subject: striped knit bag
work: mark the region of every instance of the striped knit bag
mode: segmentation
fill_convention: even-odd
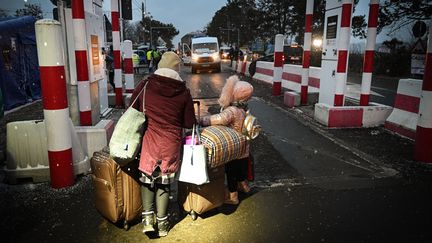
[[[230,161],[241,158],[246,152],[247,146],[247,141],[246,137],[233,129],[225,126],[215,125],[213,126],[205,127],[201,133],[201,142],[207,150],[208,162],[209,168],[214,168],[224,164]]]

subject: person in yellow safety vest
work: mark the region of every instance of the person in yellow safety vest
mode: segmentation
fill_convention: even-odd
[[[137,53],[133,53],[132,57],[134,72],[135,72],[139,73],[139,69],[138,65],[139,67],[140,58],[138,54]]]
[[[133,66],[136,67],[139,65],[140,59],[138,54],[134,53],[132,56]]]
[[[147,58],[148,67],[149,69],[149,73],[152,73],[153,69],[153,51],[150,49],[149,49],[146,54]]]
[[[152,54],[153,58],[153,66],[156,68],[154,69],[158,69],[158,64],[161,58],[161,53],[157,50],[153,50]]]

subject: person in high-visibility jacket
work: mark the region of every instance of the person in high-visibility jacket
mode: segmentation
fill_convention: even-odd
[[[139,67],[137,66],[139,66],[140,58],[138,54],[137,53],[133,53],[132,57],[134,72],[136,73],[140,73],[138,72]]]
[[[133,67],[137,67],[139,65],[140,59],[139,55],[135,53],[132,55]]]
[[[149,69],[149,73],[152,73],[153,71],[153,53],[152,49],[149,49],[146,54],[147,58],[148,67]]]

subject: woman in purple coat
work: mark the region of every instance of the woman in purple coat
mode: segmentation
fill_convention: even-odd
[[[182,128],[191,128],[196,121],[195,117],[192,97],[184,82],[179,75],[179,70],[181,61],[177,54],[173,52],[167,52],[162,55],[158,68],[153,75],[142,81],[135,89],[131,98],[132,101],[136,97],[146,84],[146,90],[139,96],[139,101],[134,104],[135,108],[143,112],[143,98],[145,94],[144,106],[146,118],[146,129],[143,138],[139,165],[139,169],[142,173],[141,181],[142,185],[143,213],[143,221],[144,227],[143,232],[155,231],[155,226],[157,226],[158,236],[167,236],[169,228],[167,212],[169,200],[170,189],[170,185],[174,180],[175,174],[179,169],[181,158],[182,136]],[[155,214],[157,223],[155,221]]]

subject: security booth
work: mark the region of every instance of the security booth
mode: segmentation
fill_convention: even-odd
[[[338,49],[339,42],[342,41],[341,31],[342,7],[342,1],[334,0],[332,1],[327,1],[326,6],[323,41],[320,87],[319,96],[319,103],[324,103],[330,105],[334,105],[337,79]],[[346,78],[342,81],[345,87]]]
[[[319,102],[315,104],[314,119],[328,127],[371,127],[383,125],[393,108],[389,106],[367,101],[368,105],[355,105],[355,101],[346,106],[345,103],[349,49],[351,33],[352,10],[354,2],[353,0],[330,0],[326,2],[326,7],[323,42],[322,59],[319,93]],[[369,49],[375,41],[373,40],[366,48],[366,56],[373,56],[373,48]],[[366,66],[368,71],[372,70],[373,64],[370,61]],[[370,6],[377,10],[378,5],[372,0]],[[372,36],[376,31],[368,29],[368,36]],[[371,71],[364,76],[371,77]],[[360,97],[366,97],[367,94],[362,93]],[[362,85],[368,83],[362,80]]]
[[[105,40],[104,17],[102,6],[102,0],[93,0],[91,1],[83,1],[84,5],[85,31],[76,34],[85,33],[85,37],[87,55],[88,71],[88,77],[90,93],[91,119],[93,125],[97,124],[100,120],[101,115],[105,113],[108,108],[107,81],[107,76],[105,70],[105,57],[103,51]],[[74,30],[72,14],[72,8],[66,5],[63,7],[64,21],[60,20],[64,26],[67,46],[67,50],[69,77],[70,77],[68,85],[69,91],[69,106],[72,120],[75,125],[79,125],[80,118],[79,101],[79,92],[75,54],[75,49]],[[60,7],[58,11],[63,11]]]

